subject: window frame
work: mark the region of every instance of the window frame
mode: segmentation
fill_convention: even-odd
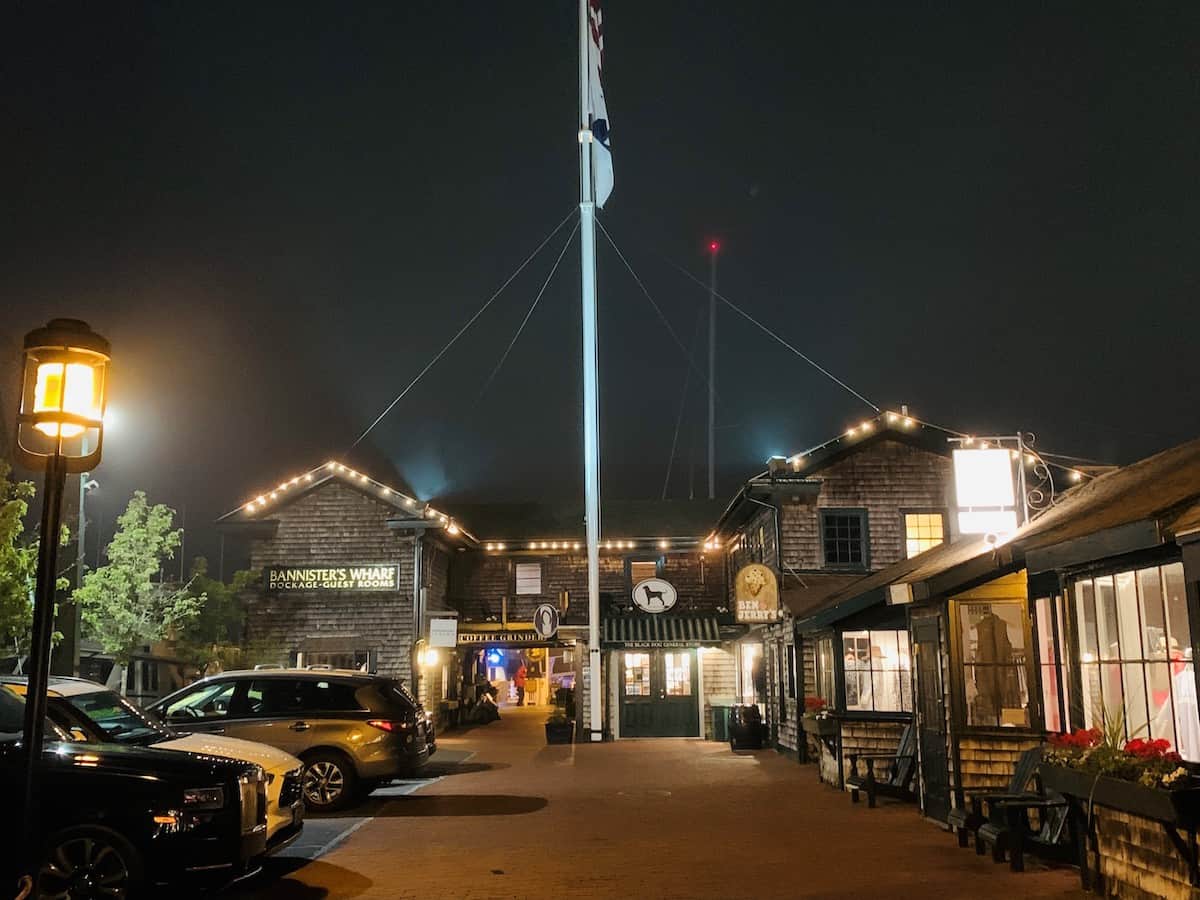
[[[665,557],[661,554],[654,555],[646,554],[635,554],[624,557],[625,580],[627,585],[627,600],[638,582],[633,582],[633,563],[655,563],[655,578],[663,578],[665,563]]]
[[[831,705],[841,717],[873,720],[894,719],[906,721],[913,716],[916,701],[913,683],[913,651],[911,634],[907,624],[886,624],[872,625],[868,624],[837,629],[834,645],[834,664],[836,673],[835,698]],[[904,635],[907,643],[909,665],[907,670],[899,667],[901,709],[891,710],[849,708],[846,698],[846,687],[847,681],[845,661],[846,649],[845,634],[867,632],[869,641],[871,632],[893,632]],[[906,678],[910,708],[903,709],[904,678]],[[877,671],[868,665],[867,672]],[[872,703],[874,706],[874,692],[872,688]]]
[[[1033,619],[1027,598],[1006,597],[991,599],[950,599],[947,624],[950,637],[953,721],[961,733],[992,736],[1039,733],[1043,731],[1040,713],[1040,684],[1038,680],[1035,638],[1033,631]],[[1007,605],[1017,607],[1021,612],[1026,654],[1025,662],[1027,699],[1027,722],[1026,726],[972,725],[967,723],[966,684],[966,665],[962,640],[962,622],[960,612],[963,607],[984,603],[991,605]]]
[[[950,541],[949,520],[949,514],[947,508],[931,507],[906,507],[900,509],[899,513],[903,559],[910,559],[914,557],[908,555],[908,530],[907,515],[939,515],[942,522],[942,543],[934,546],[943,546]]]
[[[819,507],[818,511],[818,531],[821,548],[821,560],[822,568],[827,570],[856,572],[857,571],[869,572],[871,564],[869,518],[868,509],[859,507]],[[830,563],[827,556],[825,520],[827,516],[855,517],[859,519],[862,549],[862,560],[858,563]]]

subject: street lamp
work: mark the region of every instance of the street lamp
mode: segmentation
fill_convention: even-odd
[[[36,764],[40,757],[43,738],[62,500],[67,474],[91,471],[101,459],[107,371],[110,360],[110,344],[79,319],[54,319],[42,328],[30,332],[24,339],[23,383],[17,421],[15,457],[23,466],[46,471],[42,506],[36,588],[29,662],[23,738],[26,766],[24,788],[24,838],[32,843]],[[33,853],[27,851],[25,859],[32,860]]]

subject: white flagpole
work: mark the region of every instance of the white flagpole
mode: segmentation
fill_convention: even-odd
[[[592,170],[592,137],[589,118],[589,43],[588,0],[579,0],[580,174],[580,211],[584,404],[585,521],[588,562],[588,600],[589,622],[588,642],[590,741],[603,740],[599,589],[600,483],[600,459],[598,417],[598,377],[595,236],[595,209]]]

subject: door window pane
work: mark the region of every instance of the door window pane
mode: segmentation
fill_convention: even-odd
[[[690,663],[691,659],[690,652],[668,652],[664,654],[664,665],[667,696],[690,696],[692,692]]]
[[[816,696],[825,701],[827,705],[833,706],[835,702],[835,678],[833,640],[830,636],[818,640],[816,646]]]
[[[639,696],[650,697],[650,657],[648,653],[624,653],[625,664],[624,691],[626,697]]]

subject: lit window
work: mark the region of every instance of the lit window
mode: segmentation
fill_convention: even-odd
[[[944,541],[944,519],[942,513],[906,513],[905,518],[906,554],[909,559],[934,547],[941,545]]]
[[[541,563],[518,563],[515,567],[515,594],[520,595],[538,595],[542,594],[541,577]]]
[[[1030,727],[1029,694],[1030,669],[1026,638],[1026,616],[1024,603],[971,601],[958,604],[958,612],[965,681],[967,725],[987,728],[1008,727]]]
[[[1183,566],[1179,562],[1075,581],[1074,600],[1079,643],[1083,709],[1086,727],[1100,727],[1101,710],[1112,719],[1122,716],[1128,738],[1166,739],[1186,759],[1200,762],[1200,723],[1198,719],[1191,636]]]
[[[850,710],[896,712],[912,710],[911,680],[911,664],[907,630],[871,630],[867,631],[848,631],[843,633],[845,688],[845,709]]]
[[[657,577],[658,573],[658,564],[657,560],[644,561],[645,560],[635,560],[630,562],[630,568],[631,586],[635,586],[642,581]]]
[[[667,696],[690,696],[692,692],[690,668],[691,655],[689,651],[681,652],[668,652],[664,654],[664,667]]]
[[[624,693],[625,697],[642,696],[650,697],[650,657],[648,653],[624,653],[625,670],[624,677]]]

